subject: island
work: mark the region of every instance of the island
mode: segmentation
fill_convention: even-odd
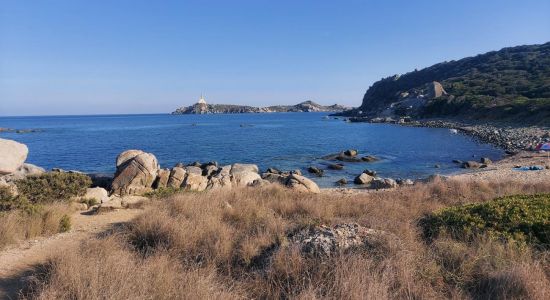
[[[331,112],[335,113],[342,112],[350,108],[336,104],[328,106],[324,106],[309,100],[295,105],[280,105],[264,107],[258,107],[241,105],[225,104],[208,104],[202,95],[198,102],[190,106],[181,107],[172,112],[173,115],[190,114],[227,114],[250,113],[263,113],[286,112]]]

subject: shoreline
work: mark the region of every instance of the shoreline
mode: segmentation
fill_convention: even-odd
[[[543,126],[521,126],[516,124],[504,123],[500,124],[496,123],[475,122],[469,123],[462,121],[447,119],[430,119],[408,120],[404,119],[396,120],[388,118],[349,117],[348,119],[352,122],[381,123],[394,124],[402,126],[413,127],[440,128],[455,129],[460,133],[464,134],[471,137],[480,142],[491,144],[507,152],[507,154],[513,154],[525,150],[533,150],[537,143],[550,142],[550,128]]]

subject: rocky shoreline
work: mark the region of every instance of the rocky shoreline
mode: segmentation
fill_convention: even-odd
[[[453,129],[462,134],[470,136],[481,142],[492,144],[504,150],[509,154],[513,154],[523,150],[534,150],[537,144],[545,142],[550,142],[550,128],[546,128],[533,126],[525,127],[515,125],[505,124],[468,123],[452,120],[433,119],[427,120],[411,120],[406,118],[402,118],[398,120],[391,118],[378,118],[356,117],[351,117],[348,121],[353,122],[386,123],[397,124],[403,126]]]

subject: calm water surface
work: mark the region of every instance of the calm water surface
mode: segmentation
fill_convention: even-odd
[[[27,162],[49,169],[55,167],[80,170],[86,172],[109,173],[114,172],[116,155],[127,149],[139,149],[154,153],[163,167],[171,167],[178,162],[207,161],[217,161],[222,164],[238,162],[259,164],[260,168],[275,167],[286,170],[301,169],[309,176],[305,170],[310,165],[324,166],[328,163],[318,158],[350,148],[358,149],[361,154],[368,154],[383,158],[377,163],[345,163],[345,169],[339,171],[325,170],[326,177],[312,178],[323,187],[333,186],[335,181],[341,178],[351,179],[366,168],[376,170],[381,176],[397,178],[422,178],[435,173],[448,174],[460,171],[451,161],[455,159],[471,160],[474,155],[478,159],[483,156],[498,159],[503,155],[502,151],[488,144],[480,144],[468,137],[453,134],[447,129],[401,127],[387,124],[349,123],[334,119],[325,120],[326,113],[276,113],[272,114],[199,115],[119,115],[85,116],[5,117],[0,117],[0,127],[20,129],[41,129],[41,132],[20,134],[12,133],[0,133],[0,137],[19,141],[26,144],[30,151]],[[441,165],[439,169],[434,168],[435,163]]]

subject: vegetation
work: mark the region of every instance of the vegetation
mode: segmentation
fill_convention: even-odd
[[[233,299],[443,299],[547,299],[550,292],[548,251],[544,249],[501,241],[481,232],[468,242],[440,235],[434,236],[431,243],[426,243],[417,224],[419,219],[431,212],[468,203],[493,205],[491,199],[520,193],[530,195],[550,192],[550,183],[528,184],[513,182],[486,182],[436,181],[432,183],[393,190],[348,195],[339,193],[307,194],[295,193],[275,186],[258,189],[242,189],[201,193],[181,193],[153,203],[142,215],[109,237],[89,240],[77,250],[70,250],[56,256],[30,286],[26,297],[41,299]],[[345,222],[357,222],[364,226],[386,232],[399,240],[389,239],[367,248],[359,248],[328,258],[303,256],[285,242],[288,233],[305,225],[320,224],[333,225]]]
[[[90,177],[84,174],[76,173],[50,172],[35,176],[29,176],[16,182],[17,187],[21,197],[27,198],[29,202],[33,204],[43,204],[57,202],[69,201],[72,197],[85,195],[86,189],[92,184]]]
[[[24,210],[18,209],[7,211],[0,211],[0,249],[21,240],[30,239],[40,236],[47,236],[70,230],[71,224],[70,216],[71,210],[67,205],[59,204],[49,204],[51,205],[33,206],[33,210]]]
[[[46,236],[70,230],[71,226],[70,209],[66,203],[74,196],[83,195],[92,182],[87,175],[72,173],[46,173],[36,176],[29,176],[16,182],[18,195],[14,195],[9,187],[0,185],[0,249],[19,240],[29,239],[38,236]],[[85,199],[90,203],[91,199]]]
[[[447,208],[426,217],[421,222],[426,236],[431,239],[443,232],[462,240],[470,240],[482,234],[505,240],[514,240],[528,243],[548,248],[550,244],[550,194],[543,194],[539,195],[532,195],[510,196],[483,203],[471,204]]]
[[[486,118],[497,119],[546,124],[550,121],[550,42],[546,44],[512,47],[454,61],[440,63],[424,69],[415,71],[399,76],[394,76],[380,80],[372,85],[365,94],[362,105],[359,109],[367,113],[374,113],[389,106],[393,102],[397,101],[400,93],[417,90],[423,90],[426,84],[436,80],[441,83],[449,95],[434,99],[429,102],[422,115],[426,117],[457,116],[481,119]]]

